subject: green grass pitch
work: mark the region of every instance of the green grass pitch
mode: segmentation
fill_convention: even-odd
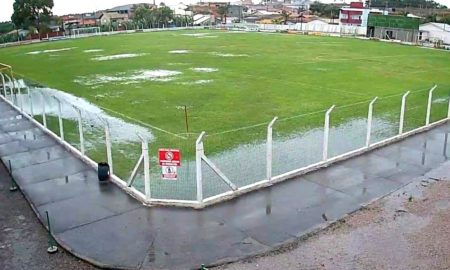
[[[152,128],[156,140],[150,145],[155,149],[161,147],[179,147],[185,149],[186,156],[192,156],[194,149],[194,140],[202,130],[211,135],[206,152],[216,152],[242,144],[265,139],[265,125],[254,130],[250,129],[217,135],[214,140],[214,134],[268,122],[275,116],[283,119],[297,115],[325,110],[333,104],[341,106],[360,102],[364,105],[352,107],[335,117],[335,121],[344,121],[350,117],[366,117],[368,100],[376,96],[383,97],[398,95],[408,90],[425,90],[437,83],[439,87],[436,96],[447,96],[450,89],[450,52],[430,50],[409,46],[357,39],[286,34],[244,33],[206,31],[171,31],[73,39],[0,49],[0,62],[12,65],[17,74],[46,86],[64,91],[85,99],[103,108],[112,115],[134,119],[188,139],[184,140]],[[279,124],[275,132],[288,135],[294,131],[308,125],[317,127],[323,125],[323,113],[320,117],[304,118],[292,123]],[[161,76],[161,70],[172,72],[172,76],[142,79],[144,71]],[[401,102],[398,97],[383,105],[385,109],[397,110]],[[134,54],[135,57],[99,61],[102,56]],[[411,94],[411,103],[416,99],[421,104],[426,100],[427,92],[423,91],[415,97]],[[183,105],[188,107],[189,134],[187,134]],[[447,106],[441,106],[443,114]],[[32,52],[50,50],[42,53]],[[73,135],[76,141],[76,130]]]

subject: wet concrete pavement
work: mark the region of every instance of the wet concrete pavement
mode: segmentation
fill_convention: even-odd
[[[74,254],[99,266],[123,268],[180,269],[197,268],[202,264],[211,265],[231,261],[269,251],[342,217],[366,204],[399,188],[443,163],[448,156],[447,139],[450,128],[448,123],[434,129],[372,152],[274,186],[244,195],[231,201],[200,210],[160,207],[149,208],[142,205],[113,184],[99,184],[94,170],[73,156],[55,141],[24,119],[18,119],[16,114],[5,102],[0,102],[0,156],[5,165],[11,160],[12,174],[41,221],[47,210],[51,218],[54,236],[61,245]]]
[[[450,220],[450,162],[446,162],[438,168],[433,170],[425,175],[417,178],[407,185],[356,212],[349,215],[323,230],[304,239],[299,240],[278,250],[245,260],[217,267],[217,270],[270,270],[274,269],[317,270],[377,269],[408,270],[435,270],[450,269],[450,229],[448,225]]]
[[[17,270],[21,269],[28,270],[53,270],[57,269],[72,270],[93,270],[97,268],[73,256],[69,253],[60,248],[56,254],[47,254],[47,232],[41,224],[25,199],[20,192],[9,192],[11,181],[6,169],[1,163],[0,166],[0,265],[0,270]]]

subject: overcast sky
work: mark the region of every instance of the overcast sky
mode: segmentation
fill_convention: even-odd
[[[53,11],[55,15],[62,15],[72,13],[77,13],[90,12],[98,10],[110,8],[116,6],[125,4],[129,4],[139,2],[152,2],[152,0],[111,0],[79,0],[75,1],[69,0],[54,0],[55,5]],[[0,0],[0,21],[9,21],[13,12],[13,4],[14,0]],[[164,2],[168,5],[173,5],[182,2],[187,4],[197,2],[199,0],[155,0],[158,5],[160,2]],[[437,2],[450,6],[450,0],[437,0]],[[331,2],[334,0],[325,0],[322,2]],[[350,0],[346,1],[350,3]]]

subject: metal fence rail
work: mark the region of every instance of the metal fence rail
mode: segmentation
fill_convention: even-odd
[[[282,119],[275,117],[266,123],[228,133],[208,134],[202,132],[195,141],[177,137],[169,142],[183,151],[193,153],[183,160],[178,181],[161,181],[156,154],[159,145],[153,145],[146,136],[139,134],[140,144],[118,145],[111,140],[111,129],[109,121],[64,100],[60,97],[36,90],[23,89],[14,81],[12,72],[0,72],[1,85],[0,92],[2,98],[40,128],[58,140],[70,151],[96,169],[98,162],[107,161],[111,168],[112,180],[129,193],[146,204],[159,204],[194,207],[199,208],[228,199],[253,190],[264,187],[366,152],[401,139],[447,121],[450,116],[450,104],[447,89],[440,90],[437,85],[426,91],[406,92],[402,95],[385,98],[375,97],[371,100],[348,106],[331,106],[323,111]],[[210,143],[217,145],[229,143],[227,136],[234,137],[238,135],[252,142],[239,145],[229,150],[208,152]],[[386,111],[393,101],[400,106],[394,111]],[[62,117],[69,112],[73,114],[73,118]],[[98,138],[102,139],[103,143],[98,143]],[[91,141],[94,136],[97,141]],[[127,156],[130,151],[133,155]]]

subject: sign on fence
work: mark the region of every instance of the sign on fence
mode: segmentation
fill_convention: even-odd
[[[159,162],[162,169],[162,179],[167,180],[177,180],[177,169],[181,164],[181,154],[179,149],[159,149]]]

